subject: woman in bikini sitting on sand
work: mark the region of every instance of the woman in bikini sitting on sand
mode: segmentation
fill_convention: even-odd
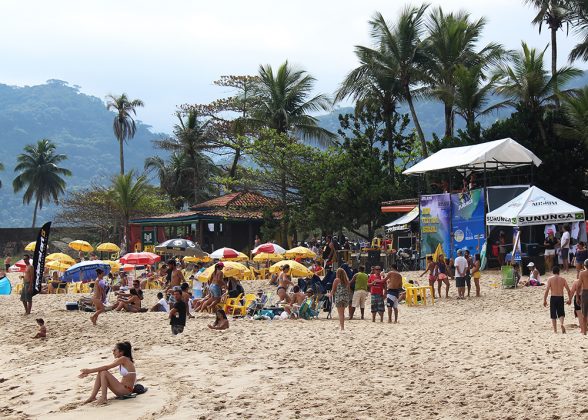
[[[138,293],[134,288],[129,290],[130,295],[128,298],[120,297],[117,305],[115,309],[117,311],[123,310],[129,312],[139,312],[141,308],[141,300]]]
[[[136,380],[136,371],[132,355],[132,345],[128,342],[122,342],[116,344],[112,352],[115,359],[112,363],[95,368],[87,369],[81,369],[79,377],[84,378],[92,373],[97,373],[97,375],[91,395],[84,403],[89,403],[95,401],[98,393],[101,389],[101,397],[97,401],[98,404],[106,404],[107,400],[107,393],[109,388],[116,396],[122,396],[132,393]],[[119,382],[109,371],[109,370],[118,366],[122,378]]]

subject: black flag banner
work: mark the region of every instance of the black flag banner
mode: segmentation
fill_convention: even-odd
[[[47,222],[42,227],[39,232],[36,242],[36,245],[33,257],[34,282],[33,295],[40,293],[41,289],[45,263],[45,259],[47,255],[51,222]]]

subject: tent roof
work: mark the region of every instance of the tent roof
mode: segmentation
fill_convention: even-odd
[[[400,230],[405,225],[411,222],[419,216],[419,207],[414,207],[410,212],[391,222],[385,225],[388,231]]]
[[[532,186],[521,194],[493,211],[486,215],[486,225],[515,226],[542,225],[555,223],[580,222],[585,220],[585,215],[583,210],[568,203],[549,194],[535,186]]]
[[[510,138],[506,138],[475,145],[442,149],[403,172],[405,174],[418,174],[433,171],[451,168],[460,168],[472,170],[495,169],[504,169],[517,167],[534,164],[538,166],[543,162],[529,150]]]

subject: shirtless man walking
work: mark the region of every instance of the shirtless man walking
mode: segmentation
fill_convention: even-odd
[[[547,296],[551,290],[550,305],[550,314],[554,332],[557,333],[557,320],[559,319],[562,332],[564,335],[566,331],[564,325],[565,314],[564,307],[564,297],[563,295],[564,289],[567,290],[568,296],[567,304],[570,305],[571,301],[571,292],[565,279],[559,275],[560,271],[559,267],[555,266],[552,270],[554,275],[548,279],[544,296],[544,306],[547,307]]]
[[[588,317],[588,259],[584,261],[584,270],[579,273],[578,279],[580,282],[581,297],[580,301],[580,305],[583,317],[583,322],[581,326],[581,330],[582,334],[587,335]]]
[[[168,260],[168,270],[170,270],[170,280],[168,285],[166,289],[166,293],[170,290],[174,290],[174,287],[177,286],[179,287],[185,281],[182,272],[178,269],[176,261],[173,259]]]
[[[26,269],[24,275],[23,287],[21,293],[21,300],[23,304],[25,311],[25,315],[30,315],[32,308],[33,286],[33,268],[30,262],[30,256],[25,253],[23,260],[26,265]]]
[[[397,271],[398,269],[396,265],[392,263],[391,270],[386,274],[385,278],[387,291],[386,300],[386,305],[388,309],[388,319],[389,323],[392,323],[392,310],[394,313],[394,323],[398,323],[398,308],[400,295],[403,291],[402,286],[402,275]]]

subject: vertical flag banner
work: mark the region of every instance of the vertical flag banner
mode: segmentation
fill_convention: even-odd
[[[467,248],[472,255],[481,253],[482,247],[485,241],[485,202],[483,189],[475,189],[470,191],[451,195],[452,219],[453,247],[453,257],[456,256],[457,250]]]
[[[33,295],[40,293],[42,285],[43,274],[45,265],[45,261],[48,251],[48,244],[51,222],[46,222],[40,230],[37,238],[36,245],[33,257],[33,270],[34,274],[33,285]]]
[[[421,256],[435,253],[438,245],[441,245],[444,255],[450,255],[450,233],[451,211],[451,203],[450,194],[438,194],[436,195],[423,195],[420,199],[420,219],[421,241]]]

